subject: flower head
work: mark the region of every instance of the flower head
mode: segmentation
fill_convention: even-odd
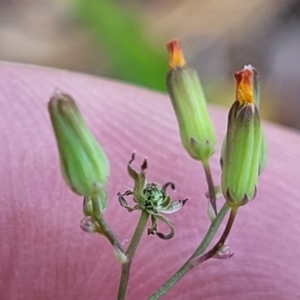
[[[253,199],[256,195],[256,189],[259,175],[265,162],[266,152],[264,137],[261,124],[259,110],[255,102],[257,95],[255,88],[254,79],[256,75],[255,69],[250,66],[245,66],[243,70],[235,73],[236,83],[236,100],[231,107],[228,118],[228,123],[226,136],[223,143],[221,160],[222,164],[222,192],[229,205],[233,207],[237,207],[242,205]]]
[[[145,171],[147,167],[147,159],[144,160],[140,168],[140,172],[137,172],[131,165],[136,155],[133,153],[127,167],[128,172],[134,181],[134,186],[133,190],[127,190],[122,193],[118,193],[119,201],[122,207],[126,208],[130,213],[134,210],[146,210],[151,216],[152,226],[148,230],[148,234],[155,234],[164,239],[169,239],[173,237],[174,233],[174,227],[172,221],[161,214],[162,213],[167,214],[171,214],[181,209],[188,199],[180,200],[172,200],[166,191],[169,186],[174,190],[175,186],[173,182],[168,182],[162,186],[156,183],[147,183]],[[158,231],[158,226],[157,221],[159,220],[163,221],[170,229],[170,233],[166,235]],[[125,197],[131,195],[133,196],[133,200],[135,204],[134,207],[130,207]]]
[[[178,40],[173,40],[166,45],[170,55],[169,64],[170,68],[166,80],[168,92],[178,121],[181,139],[183,146],[191,157],[197,160],[203,161],[208,160],[215,150],[216,138],[213,126],[207,110],[204,93],[196,71],[187,66],[182,52]]]
[[[56,93],[50,100],[48,104],[48,108],[55,136],[57,143],[60,160],[61,171],[66,183],[76,194],[86,196],[99,196],[102,200],[102,209],[106,208],[106,193],[104,189],[107,183],[109,171],[109,163],[104,151],[97,142],[87,125],[80,111],[75,102],[68,94]]]

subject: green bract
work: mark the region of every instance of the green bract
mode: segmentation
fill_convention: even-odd
[[[67,184],[73,191],[79,195],[87,196],[101,196],[103,210],[106,205],[106,193],[104,189],[108,179],[109,171],[109,163],[105,153],[98,143],[89,129],[78,108],[74,100],[68,94],[55,94],[50,100],[48,104],[49,111],[57,143],[60,159],[61,170],[64,178]]]

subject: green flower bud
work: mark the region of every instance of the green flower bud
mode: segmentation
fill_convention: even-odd
[[[261,125],[259,112],[255,102],[253,79],[253,69],[250,67],[246,67],[241,71],[236,73],[235,77],[237,81],[237,85],[236,100],[229,111],[227,133],[222,149],[222,191],[225,198],[229,205],[233,207],[237,207],[243,205],[254,198],[256,194],[256,186],[258,182],[258,178],[260,171],[262,160],[263,131]]]
[[[252,77],[253,91],[254,101],[258,109],[259,109],[260,103],[260,94],[258,76],[257,70],[250,65],[245,67],[246,68],[252,71],[253,75]],[[262,134],[261,145],[260,156],[259,171],[259,175],[264,170],[267,163],[268,152],[266,139],[265,136],[263,128],[262,129]],[[221,166],[222,164],[222,159],[224,156],[224,152],[226,148],[226,136],[223,141],[222,147]]]
[[[81,114],[74,100],[68,94],[55,94],[50,100],[48,104],[48,108],[57,143],[60,159],[60,163],[62,174],[68,186],[77,194],[85,196],[100,195],[106,197],[104,188],[107,183],[109,172],[109,163],[105,153],[93,136]],[[102,208],[106,207],[106,199],[102,199]]]
[[[175,40],[168,43],[167,47],[170,54],[170,63],[169,61],[170,70],[167,76],[167,87],[172,103],[179,125],[181,140],[184,147],[191,157],[197,160],[206,161],[215,152],[216,137],[213,125],[208,113],[204,94],[196,71],[186,66],[186,64],[178,41]]]

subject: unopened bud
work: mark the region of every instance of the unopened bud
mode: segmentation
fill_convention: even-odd
[[[247,69],[251,71],[252,73],[252,78],[250,75],[249,79],[250,85],[252,87],[250,92],[252,98],[253,95],[254,102],[259,111],[260,101],[260,91],[259,86],[258,73],[255,68],[254,68],[250,65],[244,67]],[[260,152],[259,173],[260,174],[264,170],[267,163],[268,152],[266,139],[265,136],[263,128],[262,129],[262,135]],[[226,148],[226,137],[223,142],[222,149],[222,153],[221,164],[222,166],[222,162]],[[241,97],[242,92],[241,92],[237,90],[237,97]],[[236,87],[239,88],[241,91],[241,85]],[[236,73],[238,74],[242,72],[244,72],[243,71]],[[249,92],[249,87],[248,90]]]
[[[167,76],[167,87],[178,122],[182,144],[191,157],[197,160],[206,161],[215,151],[216,138],[214,128],[208,113],[204,93],[196,71],[188,67],[187,66],[182,52],[180,48],[179,41],[175,40],[168,43],[167,46],[170,56],[169,67],[170,65],[170,70]]]
[[[260,169],[262,137],[262,131],[259,112],[255,102],[253,83],[253,71],[252,67],[247,66],[241,71],[234,74],[237,81],[236,100],[229,111],[227,133],[222,151],[222,191],[225,198],[229,205],[233,207],[237,207],[245,204],[256,196],[256,187]]]
[[[109,163],[105,153],[98,143],[89,129],[78,108],[74,100],[69,95],[60,93],[53,96],[48,103],[48,107],[57,143],[60,159],[61,170],[64,178],[68,186],[76,193],[80,195],[86,196],[98,194],[103,190],[107,182],[109,173]]]

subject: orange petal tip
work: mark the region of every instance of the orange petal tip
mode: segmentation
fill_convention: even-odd
[[[179,40],[173,40],[167,43],[167,48],[170,56],[169,61],[169,66],[171,69],[175,69],[178,67],[184,67],[186,64],[182,51],[180,47],[180,43]]]
[[[240,71],[235,73],[234,76],[236,80],[236,99],[242,104],[247,104],[254,103],[254,92],[253,81],[253,77],[255,70],[251,65],[246,65],[248,66],[244,66],[243,70]]]

